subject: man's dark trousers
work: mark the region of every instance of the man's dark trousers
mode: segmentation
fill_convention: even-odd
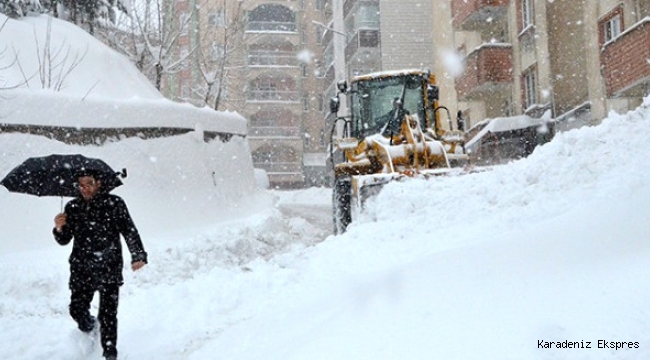
[[[96,288],[91,285],[92,281],[87,282],[79,282],[71,286],[71,301],[69,309],[71,317],[77,322],[80,330],[87,332],[92,330],[94,322],[90,314],[90,306],[95,291],[99,291],[99,306],[98,319],[100,327],[101,343],[105,355],[114,355],[118,352],[116,351],[117,335],[117,311],[119,299],[119,284],[100,284]]]

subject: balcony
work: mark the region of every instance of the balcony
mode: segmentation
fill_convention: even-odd
[[[511,44],[500,44],[484,44],[472,51],[466,58],[466,69],[464,74],[456,79],[456,87],[459,99],[470,99],[484,95],[486,92],[499,91],[510,87],[513,80],[513,60]]]
[[[297,28],[295,22],[284,22],[262,21],[249,21],[246,30],[248,32],[289,32],[293,33],[297,32]]]
[[[279,91],[281,90],[247,90],[247,101],[252,102],[298,102],[300,97],[298,92],[293,90]]]
[[[248,133],[249,138],[300,138],[300,127],[285,127],[259,126],[257,127],[251,127]]]
[[[253,164],[255,168],[263,169],[269,173],[298,173],[302,174],[302,164],[299,162],[257,162]]]
[[[346,63],[356,56],[359,52],[363,50],[378,51],[379,45],[379,30],[375,29],[359,29],[350,40],[347,45],[345,49],[345,59]]]
[[[601,62],[608,96],[619,97],[642,97],[648,95],[647,90],[650,86],[650,16],[646,18],[626,30],[617,37],[604,45],[601,52]]]
[[[256,168],[265,170],[267,174],[270,183],[272,187],[283,188],[299,188],[303,187],[304,179],[302,164],[298,162],[254,162],[253,165]]]
[[[470,31],[478,31],[483,28],[491,26],[494,22],[506,20],[509,0],[452,0],[452,9],[453,25],[455,29]]]
[[[298,67],[298,61],[295,54],[291,52],[277,51],[261,51],[253,50],[248,55],[248,65],[251,67]]]

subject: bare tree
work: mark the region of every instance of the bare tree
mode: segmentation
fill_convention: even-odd
[[[239,46],[242,46],[242,42],[237,40],[237,36],[242,33],[245,26],[241,1],[237,2],[235,6],[227,7],[227,0],[222,0],[220,5],[211,13],[208,7],[208,14],[203,14],[200,25],[201,29],[209,29],[213,27],[221,27],[220,31],[201,31],[203,36],[200,40],[201,45],[196,53],[197,63],[201,78],[197,80],[192,90],[194,95],[201,100],[204,106],[209,106],[218,111],[227,85],[228,72],[231,68],[233,55],[239,50]]]
[[[51,41],[51,26],[52,18],[49,16],[46,31],[45,42],[41,50],[36,32],[34,35],[37,51],[36,52],[39,64],[39,76],[41,83],[43,89],[52,89],[58,91],[62,89],[66,79],[70,74],[79,64],[84,58],[88,51],[88,46],[82,55],[78,50],[72,59],[70,58],[72,51],[71,46],[64,41],[59,47],[53,49]]]
[[[1,89],[13,89],[24,86],[29,87],[29,81],[33,78],[38,75],[42,88],[59,91],[64,87],[66,79],[81,62],[88,51],[88,47],[82,54],[78,51],[72,56],[72,47],[64,41],[59,47],[52,47],[51,34],[51,24],[52,18],[49,16],[45,36],[45,41],[42,47],[38,39],[38,35],[34,31],[34,40],[36,48],[36,56],[38,60],[38,71],[33,74],[28,74],[23,67],[19,60],[19,51],[13,48],[13,59],[8,63],[0,66],[0,71],[9,69],[15,66],[18,68],[24,80],[12,85],[2,84]],[[0,59],[4,59],[7,49],[5,48],[0,51]],[[5,28],[6,20],[0,27],[0,33]],[[0,81],[4,82],[1,76]]]
[[[154,84],[158,90],[162,90],[162,80],[165,75],[177,71],[194,54],[194,48],[181,51],[182,46],[180,39],[190,31],[191,23],[197,12],[197,7],[193,7],[186,12],[179,11],[173,7],[177,2],[161,0],[146,0],[138,2],[134,2],[128,17],[122,20],[121,26],[98,30],[101,39],[114,48],[126,55]]]

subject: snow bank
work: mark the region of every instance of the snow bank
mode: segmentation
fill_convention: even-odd
[[[0,91],[0,123],[57,126],[77,128],[132,128],[136,127],[165,128],[182,128],[246,136],[247,132],[246,119],[234,112],[218,112],[208,108],[198,108],[188,104],[177,103],[170,101],[133,98],[129,99],[116,99],[104,97],[92,97],[83,99],[73,94],[54,92],[47,90],[35,91],[23,90]]]
[[[4,176],[29,157],[47,155],[53,153],[78,153],[103,159],[116,170],[126,168],[128,173],[123,185],[112,192],[124,197],[140,230],[146,238],[159,237],[180,233],[190,228],[220,221],[245,213],[247,209],[245,205],[256,193],[255,178],[247,141],[236,137],[225,143],[218,140],[206,143],[195,132],[184,135],[167,138],[144,140],[132,138],[101,146],[70,146],[38,136],[15,134],[0,134],[0,174]],[[0,242],[0,253],[9,249],[33,249],[40,248],[49,243],[53,216],[61,210],[62,198],[50,197],[37,198],[33,196],[8,192],[4,187],[0,187],[0,214],[12,214],[12,220],[3,225],[3,233],[12,234],[11,239]]]
[[[80,97],[103,97],[127,99],[134,98],[157,100],[165,100],[162,96],[148,80],[125,58],[73,24],[45,15],[24,17],[17,20],[7,18],[4,14],[0,14],[0,25],[8,20],[0,33],[0,68],[3,69],[0,79],[0,89],[18,86],[33,89],[51,89]]]

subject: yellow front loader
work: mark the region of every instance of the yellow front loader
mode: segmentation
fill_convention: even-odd
[[[401,71],[381,72],[355,77],[349,82],[339,82],[337,96],[330,100],[330,112],[336,116],[332,126],[330,154],[334,174],[333,195],[333,216],[335,233],[342,233],[361,210],[365,199],[379,191],[384,184],[401,178],[419,176],[426,177],[453,172],[453,168],[464,165],[467,161],[465,149],[465,133],[455,130],[448,109],[438,105],[439,88],[435,85],[435,77],[425,70],[399,70]],[[347,97],[350,114],[342,116],[338,115],[341,94]],[[333,140],[338,128],[339,137]],[[441,114],[446,115],[446,122]]]

